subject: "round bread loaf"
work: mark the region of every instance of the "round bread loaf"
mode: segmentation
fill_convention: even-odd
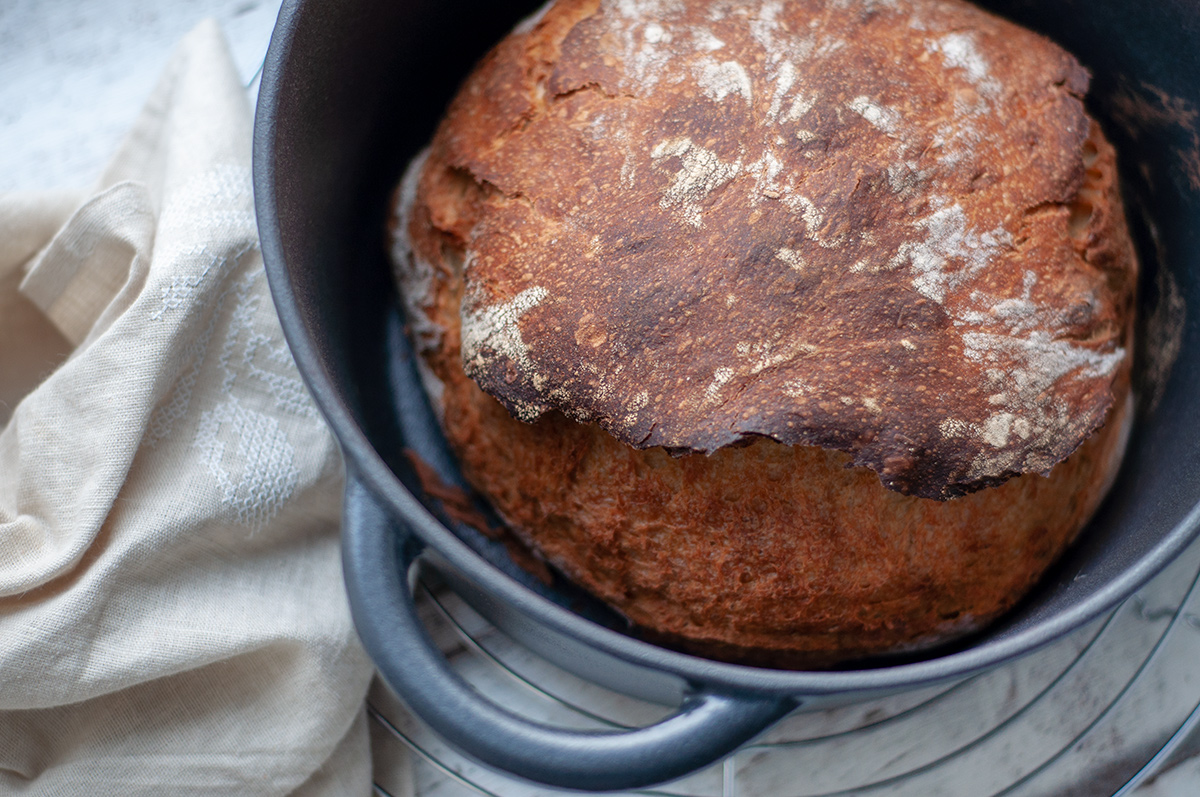
[[[456,97],[429,148],[411,167],[396,198],[393,253],[426,388],[467,477],[527,546],[656,639],[708,656],[776,666],[825,666],[859,656],[924,649],[979,628],[1017,602],[1088,521],[1115,476],[1128,432],[1136,261],[1118,191],[1114,151],[1082,106],[1089,75],[1070,55],[1043,38],[960,1],[561,0],[527,21],[483,59]]]

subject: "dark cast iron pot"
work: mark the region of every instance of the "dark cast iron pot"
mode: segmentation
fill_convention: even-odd
[[[455,88],[475,60],[533,5],[439,0],[285,0],[270,47],[262,79],[255,129],[254,182],[262,247],[274,299],[297,365],[341,444],[347,467],[343,544],[346,585],[360,636],[390,686],[436,731],[477,760],[534,781],[575,789],[620,790],[673,779],[715,761],[798,707],[823,706],[963,677],[1031,652],[1117,605],[1179,553],[1200,529],[1200,417],[1192,397],[1200,394],[1200,328],[1191,321],[1200,305],[1200,11],[1194,0],[1161,0],[1147,4],[1116,0],[992,0],[987,6],[1053,38],[1076,54],[1094,75],[1090,106],[1121,153],[1126,194],[1143,262],[1139,416],[1125,465],[1112,494],[1077,544],[1022,605],[984,633],[919,660],[883,661],[835,672],[780,671],[715,662],[658,647],[628,634],[618,619],[564,583],[547,588],[513,565],[501,546],[448,519],[423,492],[405,449],[412,449],[452,484],[458,477],[417,382],[384,250],[389,193],[406,163],[426,140]],[[624,732],[580,732],[537,725],[486,699],[452,672],[416,618],[410,580],[417,558],[431,562],[485,616],[527,645],[570,670],[631,694],[677,703],[678,710],[656,725]],[[1168,381],[1160,368],[1175,332],[1181,353]]]

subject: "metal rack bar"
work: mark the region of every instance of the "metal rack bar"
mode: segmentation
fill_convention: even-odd
[[[1157,773],[1159,769],[1179,748],[1184,742],[1200,729],[1200,704],[1197,704],[1183,724],[1141,770],[1132,777],[1113,797],[1129,797],[1133,791],[1145,783],[1148,778]]]
[[[495,666],[517,683],[538,695],[556,703],[582,716],[615,729],[627,730],[633,727],[593,712],[575,704],[560,695],[555,694],[535,683],[511,668],[470,635],[462,625],[449,611],[433,591],[422,581],[420,585],[442,617],[448,621],[465,646]]]
[[[378,722],[409,749],[444,775],[463,786],[486,797],[504,797],[485,788],[466,778],[447,766],[435,756],[427,751],[397,727],[374,706],[368,702],[367,710],[370,717]]]

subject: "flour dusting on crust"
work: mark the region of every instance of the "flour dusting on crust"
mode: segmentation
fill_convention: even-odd
[[[1113,152],[1083,110],[1088,75],[1071,56],[1044,39],[965,3],[895,0],[832,7],[816,0],[563,0],[521,28],[468,81],[434,142],[430,163],[445,171],[443,186],[467,179],[460,208],[434,223],[463,256],[462,354],[467,373],[518,417],[530,421],[551,410],[598,425],[633,447],[707,453],[759,437],[842,450],[896,491],[942,500],[1055,466],[1106,421],[1114,382],[1127,370],[1136,265],[1117,191]],[[409,309],[420,339],[436,340],[438,330],[421,327],[422,298],[436,258],[398,252],[408,264]]]

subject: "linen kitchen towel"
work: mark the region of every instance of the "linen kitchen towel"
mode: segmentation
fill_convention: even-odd
[[[337,448],[301,382],[280,331],[263,272],[253,212],[250,167],[252,113],[218,26],[205,22],[183,40],[132,131],[92,192],[0,195],[0,688],[0,793],[7,795],[370,795],[371,759],[364,700],[373,671],[353,629],[342,585],[338,541],[342,472]]]

